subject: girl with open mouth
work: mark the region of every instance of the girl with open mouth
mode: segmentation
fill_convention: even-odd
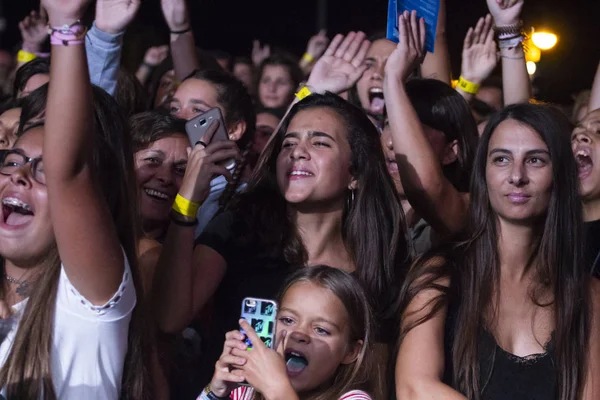
[[[215,399],[316,399],[371,400],[368,392],[372,392],[373,351],[370,347],[372,336],[372,318],[366,295],[360,284],[348,273],[325,266],[301,269],[291,276],[281,295],[275,336],[276,350],[266,347],[249,324],[242,319],[239,324],[247,334],[253,345],[252,351],[248,351],[244,341],[245,337],[239,330],[227,333],[223,353],[217,363],[214,376],[210,384],[200,396],[198,400]],[[252,387],[239,386],[245,381]]]

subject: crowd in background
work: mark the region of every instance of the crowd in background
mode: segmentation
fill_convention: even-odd
[[[169,45],[149,48],[136,73],[120,67],[124,32],[144,3],[138,0],[96,0],[94,23],[88,27],[81,22],[91,0],[41,0],[41,6],[19,22],[23,45],[17,54],[0,53],[0,97],[0,399],[300,399],[304,400],[435,399],[523,399],[596,400],[600,394],[600,65],[592,88],[578,96],[570,112],[535,100],[526,66],[522,12],[525,0],[487,0],[488,10],[465,34],[460,77],[452,79],[446,36],[446,0],[441,0],[433,53],[425,51],[426,23],[415,11],[399,15],[399,44],[382,35],[351,32],[329,38],[323,30],[311,38],[301,59],[255,41],[249,57],[231,58],[227,53],[198,50],[185,0],[160,0],[170,32]],[[245,298],[275,299],[279,307],[270,347],[239,314]],[[193,125],[208,115],[220,115],[192,140]]]

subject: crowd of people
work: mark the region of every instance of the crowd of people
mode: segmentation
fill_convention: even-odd
[[[41,6],[19,24],[23,41],[12,68],[0,79],[0,258],[0,399],[264,399],[268,400],[473,399],[598,400],[600,394],[600,66],[591,91],[580,97],[568,116],[563,109],[534,100],[525,61],[522,10],[525,0],[486,0],[489,11],[466,32],[460,78],[452,80],[446,36],[446,0],[441,0],[434,53],[425,51],[426,24],[414,11],[399,15],[399,44],[358,31],[328,38],[323,30],[311,38],[301,59],[256,41],[247,59],[197,49],[185,0],[160,0],[170,32],[170,44],[149,49],[135,74],[120,67],[124,33],[144,2],[137,0],[97,0],[93,26],[81,22],[91,0],[41,0]],[[278,308],[272,346],[266,345],[239,312],[245,298],[277,300]],[[190,141],[190,121],[216,108],[222,116],[208,125],[199,140]]]

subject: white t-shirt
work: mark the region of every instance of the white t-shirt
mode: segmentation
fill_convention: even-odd
[[[136,303],[136,295],[128,262],[125,257],[125,269],[121,285],[111,300],[103,306],[94,306],[81,295],[70,282],[62,265],[61,269],[56,300],[54,327],[52,334],[51,368],[54,387],[57,397],[62,400],[89,399],[101,400],[106,399],[114,400],[120,397],[122,377],[125,357],[128,349],[128,332],[131,315]],[[13,306],[16,311],[13,326],[6,338],[0,346],[0,366],[4,365],[15,336],[19,320],[26,306],[27,299]],[[1,390],[2,396],[6,396],[6,387]]]

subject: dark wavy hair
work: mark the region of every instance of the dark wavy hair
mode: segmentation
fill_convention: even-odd
[[[130,117],[128,121],[131,135],[134,154],[141,150],[148,148],[153,143],[159,140],[170,136],[177,133],[186,135],[185,124],[187,122],[171,115],[165,110],[154,110],[137,114]]]
[[[47,59],[39,57],[21,66],[16,72],[13,84],[13,98],[17,98],[20,92],[24,89],[26,85],[28,80],[35,75],[40,74],[50,74],[50,61]]]
[[[536,131],[549,148],[553,177],[550,201],[545,216],[536,222],[538,234],[530,263],[535,272],[535,285],[532,289],[532,302],[541,307],[553,306],[556,322],[554,337],[555,368],[558,385],[558,400],[571,400],[580,398],[586,373],[586,363],[590,333],[589,274],[583,267],[583,233],[582,206],[578,194],[578,174],[570,143],[571,124],[562,112],[550,106],[527,104],[517,104],[503,109],[491,118],[481,139],[475,158],[470,191],[471,195],[470,212],[465,241],[448,247],[447,251],[436,251],[418,261],[408,274],[401,296],[403,311],[419,293],[426,290],[438,291],[438,296],[429,303],[431,312],[402,329],[401,338],[410,330],[431,318],[447,304],[457,302],[459,306],[449,330],[454,339],[447,357],[451,357],[453,368],[452,386],[471,399],[479,399],[486,382],[480,382],[478,337],[484,329],[489,329],[485,316],[494,314],[493,305],[500,279],[500,256],[497,249],[499,240],[497,216],[490,203],[486,179],[486,168],[490,139],[500,124],[507,120],[513,120]],[[541,293],[551,293],[554,299],[550,304],[541,302]],[[450,288],[439,285],[439,280],[446,277],[451,279]],[[441,265],[432,259],[441,256],[446,261]]]
[[[471,170],[479,136],[476,123],[466,102],[459,93],[448,85],[440,81],[432,79],[412,79],[406,83],[406,92],[422,124],[426,125],[443,133],[448,144],[456,140],[458,144],[458,156],[456,161],[443,167],[444,174],[457,190],[461,192],[468,192]]]
[[[400,282],[401,270],[408,256],[404,216],[395,187],[387,170],[378,132],[363,112],[338,96],[329,93],[324,95],[312,95],[293,107],[263,152],[253,176],[246,190],[238,196],[233,209],[239,217],[233,225],[234,235],[241,245],[262,251],[269,257],[282,257],[291,265],[306,265],[308,258],[306,250],[297,230],[288,214],[288,206],[277,183],[276,164],[288,126],[298,113],[307,110],[323,108],[335,112],[346,125],[347,137],[351,151],[351,163],[350,172],[358,182],[354,204],[350,207],[346,204],[343,217],[342,237],[357,268],[356,275],[365,288],[379,321],[397,316],[397,298]]]

